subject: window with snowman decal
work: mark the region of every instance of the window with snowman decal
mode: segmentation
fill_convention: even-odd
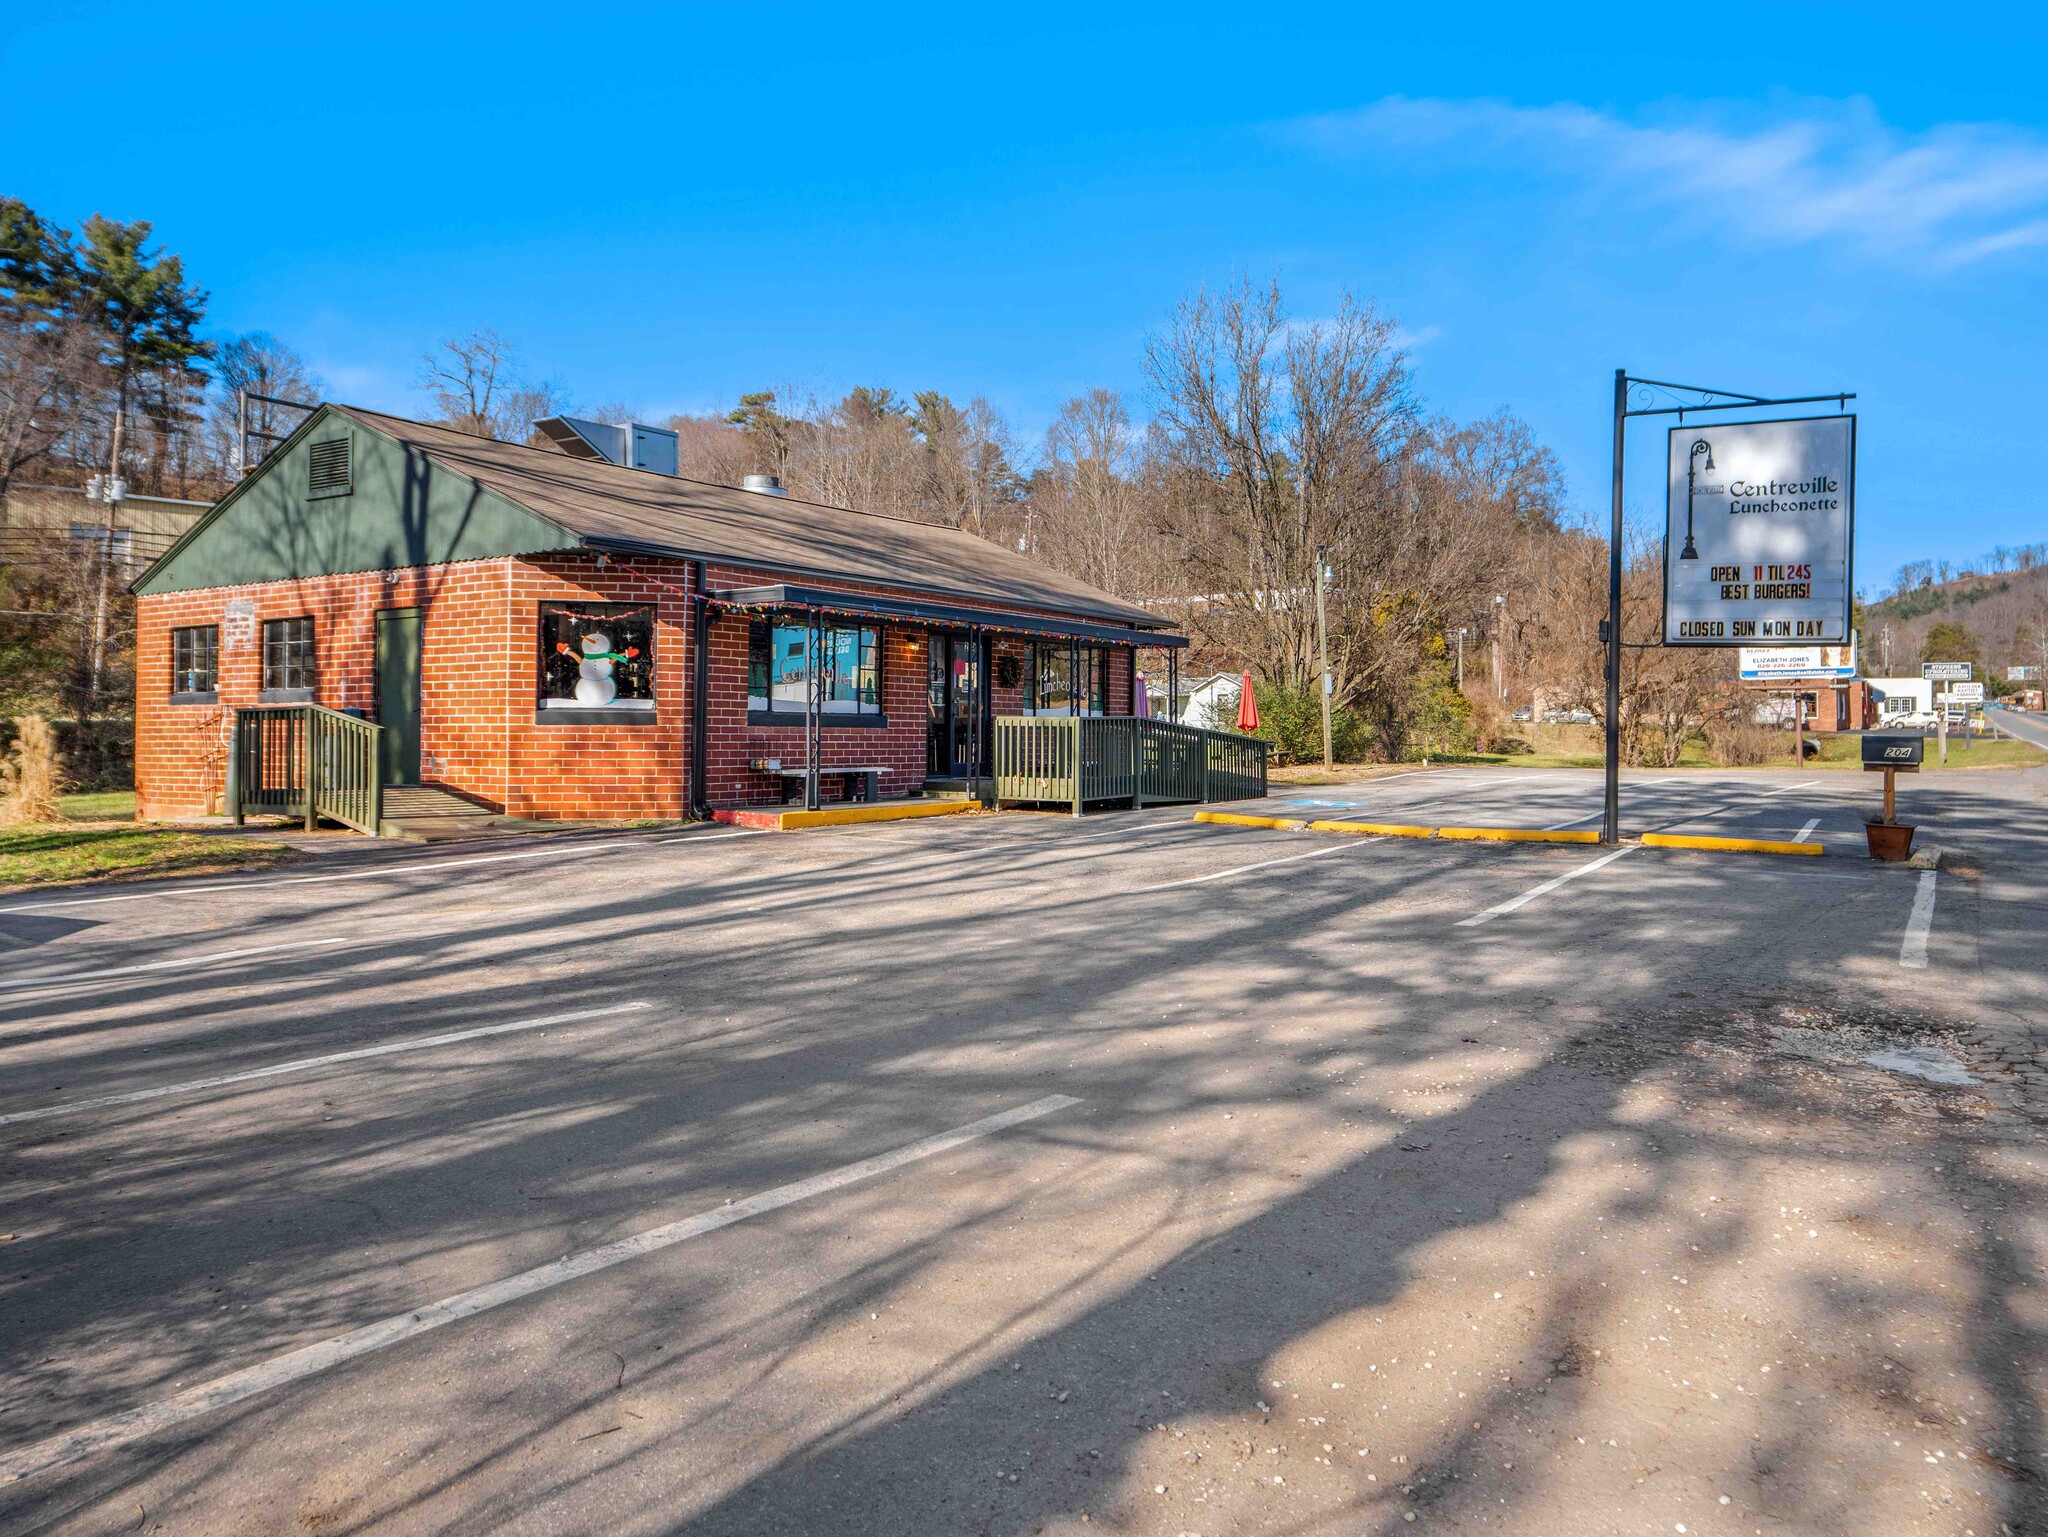
[[[654,710],[653,636],[654,610],[650,605],[605,604],[543,605],[540,626],[542,711],[612,711],[624,714]]]

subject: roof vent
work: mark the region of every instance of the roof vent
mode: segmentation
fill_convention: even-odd
[[[352,489],[351,442],[348,437],[310,443],[308,451],[308,497],[346,496]]]
[[[679,475],[679,441],[676,431],[639,424],[608,424],[566,415],[537,420],[534,429],[568,457],[606,462],[649,471],[673,477]]]
[[[742,482],[742,488],[751,492],[778,497],[787,497],[788,493],[781,483],[778,475],[753,473],[745,475]]]

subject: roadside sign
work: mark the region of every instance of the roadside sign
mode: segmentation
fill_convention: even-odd
[[[1982,704],[1985,694],[1985,685],[1981,683],[1969,682],[1952,684],[1946,692],[1946,697],[1951,701],[1958,704]]]
[[[1973,676],[1973,664],[1969,662],[1927,662],[1922,664],[1921,673],[1923,679],[1938,681],[1970,681]]]
[[[1840,416],[1673,428],[1669,435],[1664,643],[1673,646],[1732,647],[1792,643],[1848,645],[1850,629],[1856,417]]]
[[[2007,681],[2038,681],[2042,675],[2042,668],[2038,665],[2010,665],[2007,669]]]
[[[1739,676],[1742,681],[1759,681],[1854,678],[1857,673],[1856,647],[1853,639],[1847,646],[1767,647],[1741,647],[1739,653]]]

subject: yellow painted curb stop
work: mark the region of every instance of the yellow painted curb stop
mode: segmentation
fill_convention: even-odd
[[[873,804],[826,808],[814,811],[799,810],[776,813],[779,831],[872,822],[879,822],[961,814],[973,809],[973,802],[949,802]]]
[[[1765,853],[1794,856],[1817,857],[1824,855],[1824,844],[1723,837],[1645,833],[1640,840],[1643,846],[1711,851]]]
[[[1599,832],[1591,830],[1568,830],[1473,827],[1445,827],[1437,829],[1436,836],[1445,839],[1578,844],[1597,844],[1600,840]]]
[[[1197,822],[1280,830],[1298,830],[1308,825],[1304,820],[1234,813],[1204,811],[1195,813],[1193,820]]]
[[[1309,824],[1312,831],[1353,835],[1428,838],[1435,836],[1435,830],[1426,826],[1399,824],[1384,824],[1339,820],[1320,820]]]

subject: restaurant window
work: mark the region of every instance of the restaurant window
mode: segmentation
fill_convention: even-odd
[[[818,631],[821,668],[820,714],[881,720],[880,631],[875,627],[825,625]],[[750,623],[748,654],[748,707],[751,714],[802,717],[807,711],[808,669],[807,665],[808,627],[757,620]]]
[[[263,676],[261,698],[267,702],[298,702],[312,699],[317,679],[314,622],[310,615],[291,618],[265,621],[262,632]]]
[[[581,603],[577,604],[541,604],[539,630],[541,684],[538,711],[541,717],[568,723],[652,721],[654,713],[654,608],[650,605]]]
[[[173,702],[190,703],[214,703],[217,699],[219,627],[210,625],[173,629],[171,633],[172,671],[171,694]]]
[[[1075,666],[1077,662],[1082,701],[1079,713],[1101,715],[1108,711],[1108,648],[1093,646],[1072,647],[1062,642],[1041,642],[1034,645],[1031,665],[1026,672],[1025,714],[1054,715],[1075,713]]]

